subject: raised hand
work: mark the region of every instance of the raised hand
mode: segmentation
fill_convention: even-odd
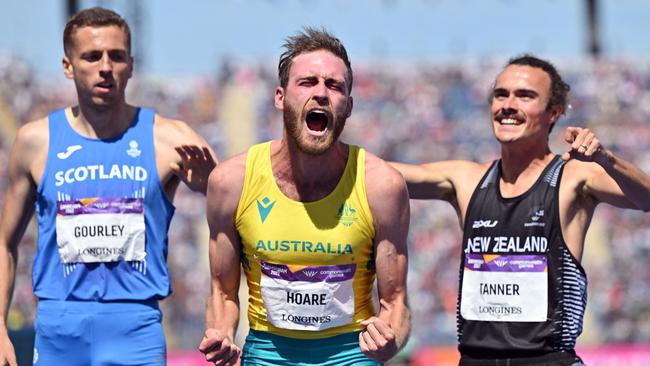
[[[207,147],[200,147],[196,145],[183,145],[174,147],[181,159],[181,163],[171,162],[170,167],[175,173],[191,190],[206,193],[207,181],[210,173],[216,165],[214,158]]]
[[[583,161],[594,161],[600,153],[601,155],[604,149],[600,141],[590,129],[577,127],[567,127],[564,135],[564,139],[570,146],[568,150],[562,155],[562,159],[566,161],[570,159],[575,159]]]

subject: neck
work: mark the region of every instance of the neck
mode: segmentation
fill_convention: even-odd
[[[116,136],[122,133],[131,125],[136,113],[136,108],[125,103],[119,103],[115,105],[98,107],[94,105],[91,106],[80,103],[78,106],[71,108],[71,125],[77,132],[86,137],[93,138],[108,138]]]
[[[275,149],[272,148],[271,159],[273,173],[280,188],[289,198],[305,202],[318,200],[323,198],[333,191],[341,178],[347,163],[349,149],[347,145],[336,141],[328,150],[321,154],[315,155],[307,154],[299,150],[293,142],[284,137]]]
[[[508,183],[515,183],[521,175],[528,173],[534,173],[546,166],[554,156],[550,150],[548,144],[544,144],[516,146],[509,146],[503,143],[501,151],[501,159],[502,179]]]

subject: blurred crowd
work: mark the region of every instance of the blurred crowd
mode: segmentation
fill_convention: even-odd
[[[377,62],[354,65],[354,109],[343,136],[344,141],[361,145],[384,159],[414,163],[450,159],[492,160],[498,156],[498,146],[492,135],[487,97],[494,78],[505,60],[477,60],[450,64]],[[205,137],[222,160],[245,148],[251,143],[281,137],[282,117],[272,104],[277,77],[273,65],[249,65],[224,62],[215,75],[181,79],[134,77],[127,92],[129,102],[154,108],[162,115],[187,121]],[[650,337],[650,215],[603,206],[597,209],[587,241],[583,262],[589,278],[589,297],[582,344],[625,343],[649,343]],[[551,145],[557,153],[565,150],[561,136],[565,126],[586,126],[594,130],[604,145],[650,173],[650,63],[643,61],[615,61],[559,60],[556,65],[571,87],[569,112],[559,122],[551,136]],[[409,350],[431,345],[452,345],[456,343],[455,318],[461,234],[457,216],[448,204],[430,201],[411,201],[409,291],[414,323]],[[203,196],[181,189],[174,202],[177,208],[170,232],[169,264],[174,294],[162,304],[169,349],[195,349],[203,333],[205,298],[209,288],[206,229]],[[3,138],[0,142],[0,165],[6,169],[11,140],[16,128],[26,121],[42,117],[52,110],[74,103],[75,97],[72,84],[36,79],[29,65],[14,57],[0,58],[0,126]],[[31,288],[31,271],[36,229],[32,223],[20,247],[18,274],[9,322],[13,330],[32,325],[35,301]],[[0,173],[0,195],[4,193],[8,177]]]

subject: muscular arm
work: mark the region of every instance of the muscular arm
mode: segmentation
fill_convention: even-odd
[[[183,121],[173,120],[157,116],[154,131],[156,150],[156,157],[159,175],[168,197],[172,199],[179,183],[184,182],[191,190],[205,194],[209,175],[216,164],[216,155],[204,138]]]
[[[631,163],[617,156],[602,146],[599,139],[588,129],[573,127],[568,127],[565,132],[565,141],[570,144],[569,151],[564,155],[565,159],[575,159],[588,162],[592,161],[597,164],[579,163],[574,163],[578,170],[585,174],[585,183],[582,190],[587,194],[595,198],[597,202],[605,202],[618,207],[637,209],[650,212],[650,177],[639,168]],[[588,146],[586,149],[580,145]]]
[[[364,352],[370,357],[380,361],[385,361],[391,358],[406,344],[410,331],[410,312],[407,299],[406,285],[408,256],[407,251],[407,236],[409,224],[409,203],[405,184],[400,174],[380,159],[368,154],[366,183],[369,201],[375,225],[375,256],[378,292],[381,307],[377,317],[364,322],[366,329],[360,336],[360,344]]]
[[[452,172],[454,161],[442,161],[433,163],[419,164],[419,165],[394,162],[390,162],[390,165],[399,171],[402,175],[407,185],[410,198],[417,199],[437,199],[451,201],[455,199],[455,193],[453,184],[449,173]]]
[[[199,348],[205,354],[208,361],[213,362],[217,365],[230,365],[237,361],[241,350],[233,343],[239,318],[239,301],[238,294],[240,278],[240,251],[241,243],[234,224],[234,218],[241,193],[245,169],[245,155],[241,155],[223,163],[213,171],[209,178],[207,196],[207,218],[210,236],[209,243],[209,254],[211,278],[211,292],[208,299],[206,314],[206,332]]]
[[[490,163],[483,164],[467,161],[457,160],[453,161],[443,161],[416,165],[393,162],[388,163],[400,172],[406,182],[410,199],[434,199],[448,201],[455,210],[462,226],[464,220],[464,216],[472,194],[478,183],[489,167]]]
[[[42,122],[28,124],[20,130],[17,137],[11,153],[8,170],[8,176],[9,184],[5,196],[5,200],[0,227],[0,310],[2,314],[0,321],[0,363],[5,362],[15,366],[15,358],[13,348],[9,340],[6,321],[13,291],[18,253],[18,245],[34,212],[35,185],[32,173],[33,166],[42,160],[41,156],[47,149],[47,129]]]

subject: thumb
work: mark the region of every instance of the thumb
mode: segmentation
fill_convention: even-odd
[[[180,164],[175,162],[171,162],[170,161],[169,166],[174,172],[179,174],[182,172],[183,168],[182,164]]]
[[[376,321],[378,318],[374,316],[373,316],[369,318],[364,320],[360,323],[361,326],[366,327]]]
[[[565,129],[564,140],[568,143],[573,143],[575,139],[579,132],[579,129],[575,127],[568,127]]]

